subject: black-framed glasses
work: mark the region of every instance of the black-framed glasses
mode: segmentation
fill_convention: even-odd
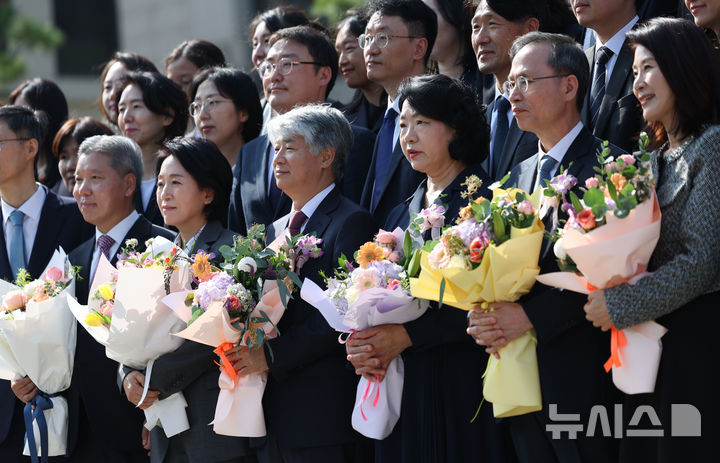
[[[218,100],[213,98],[209,98],[203,102],[194,102],[190,104],[189,108],[189,112],[192,117],[196,117],[205,109],[210,115],[214,112],[218,103],[228,102],[231,100]]]
[[[411,36],[391,35],[384,32],[380,32],[376,34],[361,34],[358,38],[358,43],[361,49],[369,48],[373,42],[380,48],[385,48],[389,45],[390,38],[406,38],[410,39],[421,38],[416,36]]]
[[[322,63],[310,61],[299,61],[288,58],[282,58],[276,63],[271,63],[267,61],[263,62],[258,69],[261,76],[266,77],[276,70],[277,68],[281,75],[286,76],[291,74],[294,66],[304,64],[310,64],[319,66],[323,66]]]
[[[503,88],[505,95],[509,96],[516,87],[523,94],[527,92],[529,87],[530,83],[541,80],[548,79],[564,77],[571,75],[572,74],[559,74],[561,75],[556,75],[541,77],[531,78],[523,76],[519,76],[516,80],[508,80],[503,84]]]
[[[26,141],[30,139],[28,138],[13,138],[15,139],[10,139],[0,140],[0,152],[2,151],[2,147],[4,143],[14,141]]]

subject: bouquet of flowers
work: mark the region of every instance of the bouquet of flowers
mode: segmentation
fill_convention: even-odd
[[[187,264],[188,258],[170,241],[160,236],[147,240],[145,252],[139,252],[137,240],[128,240],[118,257],[117,269],[102,255],[100,259],[90,289],[88,305],[84,306],[71,298],[69,302],[70,309],[80,323],[96,341],[105,346],[107,357],[131,368],[145,370],[145,391],[147,391],[152,372],[153,361],[163,354],[174,351],[183,341],[172,335],[183,329],[185,325],[160,301],[172,291],[180,291],[190,288],[190,270]],[[185,410],[187,404],[181,392],[164,399],[156,401],[153,405],[145,410],[146,428],[151,429],[160,423],[168,437],[190,429]]]
[[[38,455],[42,457],[64,455],[66,451],[68,412],[66,399],[57,394],[70,386],[72,375],[76,342],[76,327],[74,318],[67,308],[66,294],[70,296],[74,294],[74,269],[70,266],[64,251],[60,248],[56,250],[41,278],[31,282],[25,269],[20,270],[15,284],[0,280],[0,293],[2,300],[0,311],[0,378],[10,380],[29,377],[38,388],[37,396],[25,406],[26,440],[24,454],[36,459]]]
[[[463,185],[468,189],[462,194],[470,202],[461,211],[456,224],[444,229],[439,241],[428,242],[423,246],[420,276],[409,279],[412,295],[419,298],[433,300],[465,310],[471,310],[479,304],[486,308],[489,302],[508,301],[512,303],[531,290],[539,270],[538,262],[543,238],[544,226],[538,215],[540,191],[530,195],[518,189],[494,188],[492,201],[481,197],[472,199],[480,185],[480,179],[471,175]],[[494,415],[501,418],[541,410],[540,388],[535,349],[537,340],[533,329],[519,338],[512,341],[499,352],[500,358],[491,356],[488,363],[483,390],[484,398],[493,403]]]
[[[540,275],[538,279],[541,283],[586,294],[598,288],[607,288],[626,282],[633,283],[644,276],[647,266],[660,234],[661,215],[654,191],[654,184],[650,164],[650,155],[646,150],[648,140],[646,134],[642,133],[639,141],[640,151],[634,155],[624,154],[615,159],[608,156],[607,144],[598,157],[597,175],[586,180],[582,200],[569,189],[578,181],[565,173],[551,180],[545,194],[568,214],[568,219],[555,236],[554,250],[562,272]],[[606,371],[613,370],[613,381],[618,388],[628,394],[653,392],[662,348],[660,339],[668,330],[651,320],[623,330],[611,329],[611,356],[605,365]]]
[[[427,301],[416,299],[410,294],[410,277],[418,273],[421,241],[421,234],[439,220],[443,220],[444,207],[435,205],[415,216],[406,232],[397,227],[393,232],[380,230],[373,241],[363,244],[354,256],[356,267],[343,255],[339,261],[340,266],[332,277],[326,278],[327,289],[323,290],[309,278],[304,280],[301,295],[303,299],[318,309],[332,328],[343,333],[350,333],[383,324],[399,324],[415,320],[427,310]],[[381,440],[389,435],[399,419],[404,379],[403,359],[399,356],[392,360],[382,381],[369,381],[361,376],[357,389],[355,406],[352,415],[352,427],[365,436]],[[372,397],[372,407],[364,407],[365,401]],[[342,335],[339,341],[344,342]]]
[[[171,294],[163,300],[187,326],[177,336],[214,347],[221,360],[219,383],[220,391],[212,424],[215,433],[228,436],[261,437],[266,435],[262,399],[267,379],[267,373],[239,377],[226,356],[226,352],[240,345],[247,346],[250,350],[262,348],[264,340],[278,335],[276,325],[282,316],[294,284],[300,285],[299,279],[291,270],[292,265],[320,255],[320,240],[314,237],[302,236],[291,239],[278,252],[264,247],[265,229],[263,225],[254,225],[248,232],[248,237],[237,237],[233,245],[219,248],[225,261],[218,268],[210,264],[211,255],[201,252],[195,254],[192,269],[198,286],[196,290]]]

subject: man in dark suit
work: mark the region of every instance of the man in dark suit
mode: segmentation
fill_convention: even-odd
[[[537,335],[537,353],[543,405],[543,411],[506,418],[520,462],[553,461],[575,461],[604,462],[617,460],[618,442],[612,437],[587,437],[582,433],[572,440],[565,432],[558,438],[553,438],[548,425],[552,424],[554,413],[578,413],[587,425],[590,409],[595,405],[611,406],[620,398],[602,367],[608,355],[609,336],[597,330],[586,320],[582,307],[586,300],[584,295],[536,284],[530,293],[515,303],[499,302],[491,304],[492,313],[472,312],[468,332],[492,354],[530,329],[534,329]],[[580,121],[580,99],[588,85],[589,71],[582,51],[572,39],[561,35],[534,32],[517,39],[511,50],[512,66],[509,78],[513,111],[521,128],[535,133],[539,137],[538,153],[513,169],[508,183],[530,191],[542,186],[563,166],[583,184],[585,179],[594,175],[593,167],[597,165],[596,153],[601,143]],[[541,274],[558,270],[550,243],[546,240],[540,258]],[[620,149],[611,147],[612,155],[620,155]],[[532,80],[528,76],[547,77]]]
[[[526,33],[538,30],[540,26],[540,12],[536,1],[524,0],[503,1],[497,0],[482,0],[478,5],[472,21],[472,43],[477,59],[479,72],[495,76],[492,96],[487,103],[486,117],[491,129],[490,152],[481,165],[491,178],[497,181],[515,166],[537,152],[537,137],[532,133],[521,130],[511,112],[509,99],[504,93],[503,86],[510,71],[511,61],[509,54],[510,47],[516,38]]]
[[[260,463],[282,461],[305,462],[358,462],[372,451],[369,442],[351,428],[351,417],[357,379],[346,361],[343,348],[337,341],[337,335],[317,310],[296,296],[290,302],[278,326],[281,336],[266,342],[267,347],[249,353],[246,347],[229,356],[239,375],[269,372],[263,403],[268,433],[265,444],[257,451]],[[324,286],[320,273],[331,274],[341,254],[350,255],[378,231],[369,213],[342,195],[335,183],[343,172],[343,163],[352,138],[351,128],[338,109],[316,105],[297,108],[272,120],[267,130],[277,149],[274,161],[274,172],[278,186],[292,199],[292,212],[272,224],[268,231],[268,241],[275,241],[270,246],[284,242],[286,235],[313,234],[321,239],[322,256],[308,261],[298,271],[301,279],[309,278]]]
[[[85,221],[95,226],[95,235],[71,252],[69,256],[72,264],[82,266],[76,288],[77,300],[83,304],[87,303],[89,289],[101,254],[105,255],[113,265],[117,262],[117,254],[129,239],[137,239],[137,250],[143,250],[145,241],[158,235],[173,240],[173,233],[155,225],[137,213],[134,207],[134,198],[138,182],[142,177],[142,160],[139,147],[131,140],[118,136],[95,136],[85,140],[79,148],[74,195]],[[69,421],[68,440],[68,454],[73,461],[84,462],[108,461],[129,462],[148,461],[141,444],[142,413],[117,392],[116,380],[118,364],[105,356],[105,348],[95,341],[82,327],[78,327],[78,336],[72,382],[68,394]]]
[[[33,164],[38,151],[39,141],[43,140],[42,125],[37,116],[28,107],[6,106],[0,109],[0,193],[1,203],[0,218],[3,228],[0,234],[0,279],[14,281],[20,268],[27,270],[32,279],[40,278],[55,250],[61,246],[67,253],[92,234],[91,227],[84,222],[74,202],[58,196],[43,186],[35,182]],[[30,460],[22,456],[25,427],[22,417],[22,401],[26,402],[32,399],[37,391],[28,377],[12,382],[0,380],[0,461],[11,462]]]
[[[600,139],[607,140],[628,152],[637,151],[637,139],[643,123],[641,108],[632,91],[633,79],[632,67],[633,55],[626,42],[626,34],[639,22],[635,2],[630,0],[573,0],[573,10],[579,23],[595,31],[595,45],[585,51],[590,68],[591,83],[588,89],[581,115],[584,124]]]
[[[390,211],[398,204],[412,195],[425,176],[414,170],[404,156],[399,141],[399,109],[397,94],[400,83],[407,78],[425,73],[427,63],[437,35],[437,18],[433,10],[419,0],[376,0],[367,7],[371,15],[364,34],[360,38],[369,79],[382,85],[388,96],[388,104],[383,123],[377,137],[369,170],[364,186],[360,204],[371,212],[379,224],[383,225]]]
[[[283,114],[299,105],[325,102],[337,77],[338,59],[336,50],[326,35],[305,25],[280,30],[271,36],[266,61],[260,69],[269,105],[276,114]],[[229,228],[242,234],[254,223],[270,224],[289,211],[291,200],[279,190],[272,174],[273,147],[266,135],[261,135],[242,147],[234,171],[234,179],[228,221]],[[370,153],[376,137],[371,131],[358,126],[353,126],[354,142],[349,152],[345,170],[347,174],[339,184],[343,194],[358,203],[370,163]]]

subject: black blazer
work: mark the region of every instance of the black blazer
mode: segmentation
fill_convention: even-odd
[[[358,378],[345,359],[344,348],[338,343],[337,334],[327,323],[319,312],[296,295],[290,302],[278,326],[281,336],[267,341],[265,350],[269,371],[268,380],[263,400],[268,435],[274,435],[281,447],[290,448],[338,445],[364,439],[351,428],[351,418]],[[308,220],[304,233],[314,234],[323,240],[321,247],[324,253],[320,258],[310,260],[298,271],[301,279],[310,278],[321,286],[325,286],[319,272],[332,273],[341,254],[350,256],[377,231],[374,221],[368,212],[346,198],[335,187]],[[274,223],[268,230],[269,243],[285,232],[289,219],[289,214]]]
[[[377,151],[378,147],[376,142],[373,150],[372,161],[370,165],[363,189],[360,205],[367,209],[371,212],[377,223],[385,223],[391,210],[411,195],[425,177],[425,175],[413,169],[403,154],[399,138],[394,147],[385,178],[385,183],[380,189],[380,198],[375,209],[371,210],[371,204],[375,179],[375,167],[377,160]]]
[[[588,412],[593,405],[615,403],[618,393],[612,384],[611,376],[605,373],[603,366],[609,355],[610,334],[596,329],[585,318],[583,306],[587,300],[586,295],[560,290],[536,283],[530,293],[518,301],[522,306],[537,332],[537,352],[544,413],[548,411],[548,404],[560,404],[560,412]],[[562,163],[577,180],[576,193],[580,194],[579,189],[586,179],[595,175],[593,168],[598,165],[596,154],[602,141],[594,136],[584,127],[566,153]],[[531,189],[535,181],[538,158],[534,155],[512,170],[508,184],[527,190]],[[558,271],[557,265],[550,240],[545,239],[540,258],[541,274]],[[611,145],[611,154],[616,157],[624,151]]]
[[[365,128],[377,134],[381,128],[387,103],[387,96],[383,91],[380,101],[384,103],[379,106],[375,106],[367,100],[361,90],[358,89],[352,101],[340,108],[348,121],[353,125]]]
[[[513,116],[511,122],[509,129],[501,155],[500,159],[494,159],[493,172],[489,172],[489,155],[481,164],[483,168],[493,180],[499,180],[514,167],[526,159],[538,152],[538,138],[534,133],[521,130],[518,126],[516,120]],[[485,116],[488,123],[490,123],[495,104],[495,99],[487,106]]]
[[[36,236],[28,262],[27,269],[33,279],[39,278],[58,246],[62,246],[65,251],[69,252],[86,239],[92,235],[94,229],[84,221],[75,202],[72,198],[61,197],[46,189],[46,198],[42,208]],[[0,380],[0,444],[7,438],[15,408],[20,408],[20,402],[11,390],[9,381]],[[15,278],[10,267],[4,233],[0,229],[0,278],[12,282]],[[4,218],[0,209],[0,224],[4,223]]]
[[[135,210],[140,214],[141,214],[152,223],[160,227],[165,227],[164,219],[157,203],[156,199],[157,183],[153,188],[150,199],[148,203],[147,209],[143,209],[142,199],[139,188],[135,196]]]
[[[596,126],[593,130],[593,135],[603,140],[607,140],[629,153],[637,150],[637,139],[643,124],[642,110],[632,90],[633,80],[632,67],[633,55],[626,42],[619,54],[606,88],[606,92],[601,104]],[[588,88],[581,114],[582,121],[588,127],[592,127],[591,123],[592,115],[589,110],[590,102],[590,88]],[[595,53],[596,45],[585,51],[590,68],[591,79],[594,73]]]
[[[117,452],[141,451],[141,429],[143,422],[143,413],[128,402],[126,398],[117,392],[117,381],[118,363],[106,357],[104,347],[93,339],[82,326],[78,326],[74,369],[71,385],[67,392],[69,415],[67,454],[71,456],[78,440],[85,437],[79,435],[80,414],[85,413],[90,427],[106,430],[103,445]],[[76,299],[82,304],[87,304],[90,281],[89,275],[95,244],[94,235],[70,253],[69,257],[72,264],[81,266],[80,273],[81,278],[76,283]],[[154,225],[141,215],[121,242],[134,238],[138,240],[138,249],[142,249],[146,240],[159,235],[171,240],[175,237],[170,231]],[[117,256],[112,256],[111,263],[116,264]]]

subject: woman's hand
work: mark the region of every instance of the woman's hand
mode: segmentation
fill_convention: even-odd
[[[148,408],[157,400],[160,393],[159,391],[148,390],[145,399],[141,404],[139,403],[144,389],[145,378],[144,374],[139,371],[132,371],[125,376],[122,383],[126,396],[131,403],[135,405],[139,405],[140,409],[144,410]]]
[[[20,379],[14,380],[11,381],[11,388],[16,397],[24,403],[30,402],[36,396],[38,389],[29,377],[25,377]]]
[[[368,379],[372,379],[376,376],[383,378],[391,361],[413,344],[402,324],[388,324],[373,327],[354,333],[347,342],[346,347],[349,361],[355,366],[357,374],[361,374]]]
[[[584,309],[586,313],[586,319],[592,322],[593,326],[600,328],[602,331],[606,331],[613,326],[606,304],[604,290],[594,290],[588,296],[588,302],[585,304]]]
[[[239,376],[246,376],[250,374],[257,374],[269,371],[266,359],[263,345],[259,348],[254,349],[251,351],[247,346],[238,346],[228,352],[226,356]]]

